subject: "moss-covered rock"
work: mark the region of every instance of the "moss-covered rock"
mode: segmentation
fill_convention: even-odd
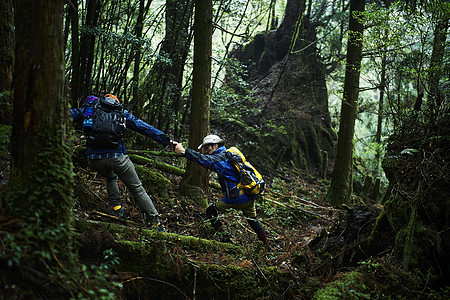
[[[445,167],[449,160],[450,146],[447,135],[443,134],[431,137],[424,136],[420,138],[422,133],[400,132],[392,137],[387,149],[387,154],[381,165],[390,181],[389,192],[384,199],[384,211],[380,216],[369,240],[370,245],[380,250],[392,247],[393,256],[399,261],[405,270],[418,270],[425,273],[429,272],[436,276],[436,283],[445,278],[441,275],[450,271],[450,261],[445,254],[450,248],[450,233],[445,229],[450,220],[450,205],[448,201],[450,193],[449,169]],[[448,131],[448,126],[438,129]]]

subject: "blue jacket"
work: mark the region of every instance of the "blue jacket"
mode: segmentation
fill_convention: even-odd
[[[218,173],[219,181],[222,191],[226,196],[221,200],[224,202],[230,204],[240,204],[253,200],[255,198],[245,193],[241,190],[237,188],[237,185],[240,181],[240,175],[234,165],[234,163],[229,156],[234,154],[225,151],[227,150],[225,146],[220,146],[213,154],[209,155],[200,153],[191,149],[185,149],[184,157],[214,172]]]
[[[146,123],[132,114],[126,110],[124,110],[124,115],[126,119],[126,127],[132,130],[151,138],[162,145],[166,146],[170,144],[170,139],[161,131]],[[93,148],[87,145],[86,154],[88,156],[92,154],[119,153],[127,154],[127,150],[125,145],[121,143],[117,147],[109,148]],[[84,107],[82,108],[74,109],[70,109],[69,113],[71,117],[74,121],[78,123],[82,123],[84,119]]]

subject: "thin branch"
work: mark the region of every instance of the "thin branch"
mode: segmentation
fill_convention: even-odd
[[[248,35],[243,34],[239,34],[232,32],[229,31],[221,26],[217,23],[213,21],[213,26],[218,29],[224,32],[233,36],[235,36],[243,38],[248,38]]]
[[[160,280],[154,278],[146,277],[135,277],[126,280],[120,283],[122,284],[136,280],[142,280],[144,279],[156,282],[165,284],[172,287],[182,294],[186,299],[191,299],[181,290],[176,286],[168,282]]]
[[[412,46],[417,43],[410,43],[408,44],[400,47],[389,49],[385,49],[379,50],[381,49],[369,50],[365,51],[362,53],[362,57],[377,55],[385,53],[394,52],[396,52],[405,48]]]

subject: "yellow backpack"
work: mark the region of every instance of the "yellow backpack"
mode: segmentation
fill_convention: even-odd
[[[226,150],[230,155],[227,156],[234,162],[235,166],[238,171],[240,175],[240,183],[236,186],[245,192],[245,193],[256,196],[260,196],[264,192],[265,184],[264,180],[261,174],[247,161],[242,153],[235,147],[232,147]]]

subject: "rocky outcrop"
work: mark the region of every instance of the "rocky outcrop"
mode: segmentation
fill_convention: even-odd
[[[253,163],[267,170],[274,170],[284,166],[288,166],[306,170],[317,170],[322,163],[325,152],[333,159],[333,145],[336,140],[336,136],[331,127],[328,109],[328,98],[325,77],[325,70],[321,63],[317,50],[314,46],[315,36],[315,27],[307,25],[300,28],[296,44],[292,51],[288,51],[289,47],[285,42],[291,40],[284,36],[280,36],[280,30],[257,34],[250,43],[240,47],[233,52],[232,57],[240,61],[245,67],[247,71],[242,77],[248,85],[247,91],[251,91],[247,101],[232,104],[234,108],[241,111],[244,116],[240,122],[232,118],[224,118],[217,115],[212,115],[212,127],[214,131],[222,133],[229,143],[238,144],[249,157]],[[236,91],[246,93],[229,80],[225,83]]]

